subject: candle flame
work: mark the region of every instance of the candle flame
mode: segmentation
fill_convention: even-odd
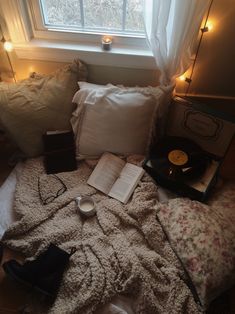
[[[108,36],[104,36],[103,38],[103,42],[106,43],[112,43],[112,37]]]

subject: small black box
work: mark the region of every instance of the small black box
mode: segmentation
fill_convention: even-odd
[[[61,172],[72,171],[77,169],[77,165],[75,153],[75,149],[74,136],[72,131],[49,131],[43,135],[44,151],[44,163],[47,174],[51,174]]]

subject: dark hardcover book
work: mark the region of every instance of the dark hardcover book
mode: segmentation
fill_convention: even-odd
[[[56,173],[77,170],[77,165],[75,153],[75,149],[74,136],[72,131],[50,131],[43,135],[44,151],[44,163],[47,174],[51,174]]]

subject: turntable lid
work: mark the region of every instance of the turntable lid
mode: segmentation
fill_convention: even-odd
[[[202,111],[194,108],[191,103],[176,97],[174,102],[172,104],[169,116],[166,134],[168,135],[179,136],[188,138],[194,141],[204,150],[216,156],[220,157],[224,157],[233,137],[235,133],[235,123],[230,122]]]

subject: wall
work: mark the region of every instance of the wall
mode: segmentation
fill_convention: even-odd
[[[12,81],[12,75],[11,68],[10,68],[6,53],[5,52],[2,48],[2,45],[0,45],[0,79],[4,81]]]
[[[106,83],[121,84],[128,86],[133,86],[138,85],[140,86],[153,85],[153,86],[158,84],[158,71],[154,70],[137,69],[114,67],[107,66],[89,65],[88,63],[88,68],[89,76],[88,80],[93,83],[106,84]],[[31,72],[36,72],[45,74],[50,73],[63,66],[65,63],[52,62],[48,62],[35,60],[26,60],[18,59],[14,52],[11,52],[10,54],[14,70],[16,73],[17,81],[28,77]],[[5,57],[0,59],[0,70],[3,71],[10,70],[7,60],[4,55],[5,53],[3,50],[0,54]],[[8,76],[4,75],[5,80],[9,80]]]
[[[193,76],[193,80],[189,89],[189,93],[193,94],[208,95],[223,97],[235,97],[235,16],[235,0],[214,0],[209,19],[212,21],[214,26],[211,32],[204,33]],[[187,86],[187,82],[178,82],[177,87],[177,93],[184,93]]]
[[[189,93],[194,94],[207,96],[208,95],[224,97],[235,97],[235,79],[234,81],[235,65],[234,59],[235,51],[235,0],[214,0],[211,12],[211,17],[215,23],[213,31],[204,35],[200,51],[198,57],[195,69],[192,84],[191,82]],[[156,85],[158,82],[158,73],[154,70],[130,69],[126,68],[108,67],[89,65],[89,81],[96,83],[106,83],[111,82],[115,84],[120,83],[127,85]],[[22,79],[27,77],[29,73],[34,71],[42,73],[49,73],[55,70],[64,64],[53,62],[49,62],[26,60],[18,60],[13,51],[11,55],[13,65],[18,79]],[[176,89],[177,93],[184,93],[187,83],[178,81]],[[5,70],[8,66],[7,59],[3,57],[4,52],[1,52],[0,67],[1,70]]]

